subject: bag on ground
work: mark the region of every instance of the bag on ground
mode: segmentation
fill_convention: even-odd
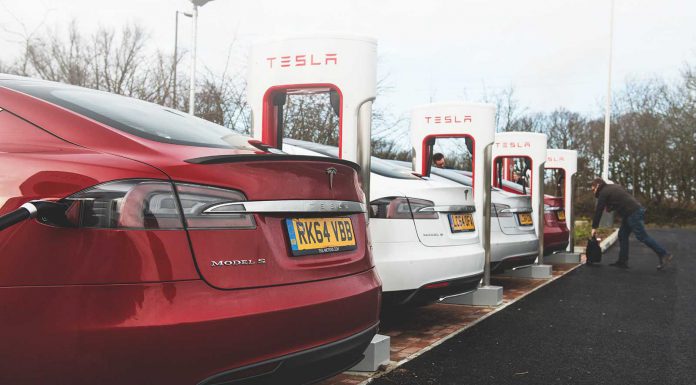
[[[598,241],[595,236],[588,240],[586,250],[586,263],[590,264],[595,263],[600,263],[602,256],[602,251]]]

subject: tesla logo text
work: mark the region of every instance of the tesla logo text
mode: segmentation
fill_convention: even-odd
[[[266,258],[259,258],[257,259],[245,259],[225,260],[211,261],[211,267],[235,266],[248,265],[266,264]]]
[[[327,173],[329,177],[329,181],[330,189],[333,189],[333,183],[334,177],[337,173],[337,169],[332,167],[326,169],[326,173]]]
[[[326,53],[324,54],[308,54],[290,55],[275,57],[267,57],[266,59],[269,65],[269,68],[277,68],[278,66],[284,68],[293,67],[316,66],[327,65],[331,64],[336,65],[338,64],[338,57],[336,53]]]
[[[496,142],[495,145],[499,148],[531,148],[531,143],[529,142]]]
[[[555,157],[553,156],[548,156],[547,158],[547,162],[556,162],[565,161],[565,158],[562,156]]]
[[[444,116],[425,116],[426,123],[442,124],[457,123],[472,122],[472,115],[446,115]]]

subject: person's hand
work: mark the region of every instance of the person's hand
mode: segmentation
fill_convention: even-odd
[[[596,235],[597,229],[594,229],[594,227],[591,231],[591,237],[593,237],[593,239]]]

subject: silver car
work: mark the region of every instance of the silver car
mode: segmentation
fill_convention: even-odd
[[[514,194],[492,187],[491,208],[491,270],[496,272],[532,264],[538,256],[538,238],[535,233],[530,196]],[[471,172],[449,169],[443,169],[432,167],[431,172],[431,179],[446,179],[467,186],[472,187]],[[403,167],[411,168],[411,163],[400,161],[391,161]]]

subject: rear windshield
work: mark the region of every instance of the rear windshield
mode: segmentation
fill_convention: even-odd
[[[248,144],[249,137],[236,133],[230,129],[176,110],[136,99],[110,93],[56,83],[15,80],[0,81],[0,85],[35,97],[57,105],[124,132],[155,141],[166,143],[206,147],[258,150]]]
[[[371,159],[371,171],[376,174],[387,177],[401,179],[409,179],[420,180],[420,178],[412,174],[411,168],[405,168],[394,164],[390,161],[384,160],[373,156]],[[312,151],[331,157],[338,158],[338,148],[321,144],[286,138],[283,142],[287,144],[296,146],[308,150]]]

